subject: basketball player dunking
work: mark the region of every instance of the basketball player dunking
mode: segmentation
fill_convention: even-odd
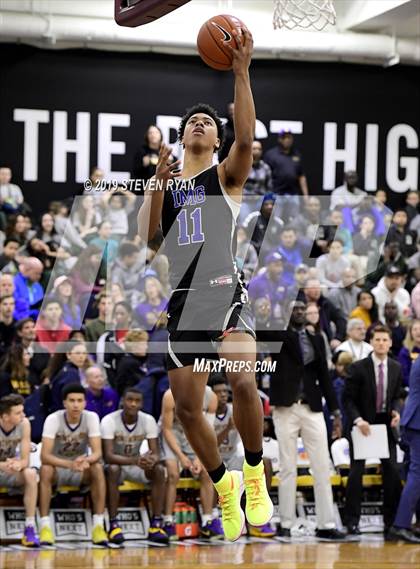
[[[226,470],[219,453],[215,432],[203,416],[202,405],[208,373],[193,371],[195,358],[209,357],[217,344],[217,353],[231,363],[248,361],[251,369],[255,360],[256,347],[251,315],[247,303],[247,294],[233,260],[232,242],[242,197],[242,190],[252,163],[252,146],[256,116],[248,71],[252,55],[253,39],[248,30],[242,29],[243,41],[238,40],[238,32],[233,32],[237,47],[232,52],[235,83],[234,108],[235,141],[226,159],[217,166],[212,166],[213,156],[222,144],[223,126],[215,110],[207,105],[197,105],[187,111],[180,124],[179,138],[185,150],[182,172],[176,171],[179,161],[170,164],[170,149],[162,145],[154,181],[146,191],[144,201],[138,215],[139,234],[144,241],[152,239],[161,223],[174,291],[168,305],[168,366],[171,389],[176,403],[176,411],[191,445],[212,479],[220,500],[224,533],[227,539],[233,541],[239,538],[245,523],[245,516],[239,504],[244,485],[246,494],[246,516],[250,524],[261,527],[271,519],[273,507],[266,488],[262,458],[263,414],[253,371],[226,372],[233,391],[235,422],[245,447],[243,472]],[[175,188],[183,182],[193,184],[196,191],[186,193]],[[186,346],[193,347],[195,353],[186,353]],[[159,191],[159,185],[164,187],[165,191]]]

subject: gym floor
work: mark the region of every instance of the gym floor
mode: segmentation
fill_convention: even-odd
[[[124,569],[136,569],[143,566],[179,569],[187,567],[196,568],[204,565],[209,568],[228,569],[240,566],[245,569],[254,569],[263,566],[268,569],[412,569],[420,567],[420,546],[412,545],[383,543],[382,537],[364,536],[360,542],[344,543],[320,543],[308,538],[297,538],[291,543],[284,543],[274,540],[264,540],[242,538],[233,544],[204,545],[197,540],[189,540],[169,546],[139,546],[139,542],[128,544],[122,549],[93,548],[86,544],[75,543],[59,545],[55,548],[28,550],[18,545],[14,545],[0,548],[0,568],[26,569],[85,568],[125,567]]]

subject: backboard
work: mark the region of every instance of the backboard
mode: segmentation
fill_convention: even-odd
[[[114,15],[116,23],[122,26],[135,27],[150,23],[189,2],[191,0],[115,0],[115,13]]]

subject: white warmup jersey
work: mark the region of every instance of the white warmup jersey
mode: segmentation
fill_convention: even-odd
[[[123,422],[123,411],[119,410],[105,416],[101,422],[101,433],[103,439],[113,440],[113,450],[115,454],[126,456],[138,456],[140,453],[140,448],[144,439],[153,439],[158,438],[158,429],[157,424],[153,416],[140,411],[138,413],[136,423],[129,425]]]
[[[97,414],[93,412],[85,410],[82,412],[80,420],[78,424],[72,425],[67,422],[66,410],[60,410],[48,416],[45,422],[43,432],[43,437],[54,439],[54,443],[53,454],[58,457],[68,459],[73,459],[79,456],[86,455],[88,449],[90,437],[100,437],[100,429],[99,418]]]
[[[219,449],[222,459],[226,461],[239,454],[238,447],[240,440],[239,434],[236,428],[231,430],[230,429],[228,436],[223,440],[219,446]],[[233,408],[231,403],[228,403],[226,411],[224,415],[219,415],[216,413],[214,425],[217,436],[226,428],[230,420],[233,416]]]
[[[23,428],[22,424],[19,424],[10,431],[8,432],[4,431],[0,425],[0,462],[5,462],[9,458],[15,458],[17,453],[17,448],[22,438],[23,434]]]

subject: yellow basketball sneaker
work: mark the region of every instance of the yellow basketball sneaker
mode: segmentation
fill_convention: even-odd
[[[243,468],[245,492],[246,494],[246,505],[245,512],[247,521],[253,526],[263,526],[269,522],[273,514],[273,505],[266,487],[266,483],[264,470],[264,466],[262,461],[256,466],[250,466],[244,460]]]
[[[98,545],[107,545],[108,543],[108,537],[106,532],[103,526],[99,524],[98,524],[93,528],[92,533],[92,540],[93,544]]]
[[[224,534],[227,540],[232,541],[236,541],[242,534],[245,524],[245,516],[240,504],[243,491],[243,477],[242,472],[236,471],[226,471],[221,480],[214,485],[219,496],[219,502],[222,512],[222,522]]]
[[[53,533],[50,527],[49,526],[45,526],[41,528],[40,535],[40,544],[43,545],[53,545],[55,541]]]

